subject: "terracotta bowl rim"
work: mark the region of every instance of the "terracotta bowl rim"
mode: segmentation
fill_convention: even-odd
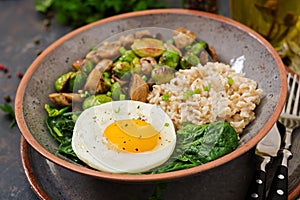
[[[240,156],[248,151],[252,148],[266,135],[278,118],[284,105],[287,91],[286,76],[285,68],[279,56],[275,50],[264,38],[254,31],[238,22],[226,17],[210,13],[199,11],[183,9],[152,9],[154,10],[149,10],[126,13],[103,19],[74,30],[60,38],[43,51],[29,67],[22,79],[17,90],[15,101],[15,114],[18,126],[22,134],[30,145],[43,156],[53,162],[63,167],[76,172],[87,175],[103,179],[118,181],[136,182],[157,181],[174,179],[196,174],[208,170],[226,163]],[[66,41],[90,28],[116,20],[132,17],[147,15],[164,14],[182,14],[199,16],[215,20],[235,27],[248,33],[259,42],[265,46],[268,51],[272,54],[278,66],[281,84],[280,87],[280,97],[272,115],[265,125],[254,137],[234,151],[222,157],[208,163],[191,168],[182,170],[157,174],[116,174],[98,171],[74,164],[56,156],[45,149],[33,136],[27,126],[23,114],[23,107],[22,103],[26,86],[32,75],[44,58],[56,48]]]

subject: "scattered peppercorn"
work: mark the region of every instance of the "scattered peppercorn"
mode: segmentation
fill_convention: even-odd
[[[4,97],[4,100],[8,103],[12,102],[11,101],[11,97],[8,95]]]
[[[11,78],[11,74],[8,74],[7,77],[9,80]]]
[[[0,65],[0,70],[4,72],[5,73],[9,72],[8,71],[8,68],[1,64]]]
[[[45,19],[44,18],[43,23],[45,27],[49,27],[51,25],[51,21],[49,19]]]
[[[36,51],[36,55],[39,56],[43,51],[44,50],[40,50],[40,49]]]
[[[17,72],[17,76],[20,80],[21,79],[23,78],[23,74],[19,72],[18,74]]]
[[[36,45],[40,44],[40,40],[37,36],[36,38],[33,39],[35,40],[33,40]]]

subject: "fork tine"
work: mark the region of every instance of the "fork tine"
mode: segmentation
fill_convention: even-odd
[[[293,112],[292,114],[297,116],[299,115],[298,111],[299,105],[298,106],[299,102],[300,90],[299,80],[298,82],[297,86],[298,84],[297,91],[294,104],[293,108]],[[294,75],[294,81],[295,79],[297,82],[297,77],[295,77],[297,75]]]
[[[292,76],[291,78],[291,75],[289,72],[288,77],[288,83],[290,80],[291,79],[293,80],[289,96],[288,97],[287,106],[285,110],[285,113],[290,114],[291,112],[291,107],[293,99],[294,93],[296,82],[296,73],[293,78]]]

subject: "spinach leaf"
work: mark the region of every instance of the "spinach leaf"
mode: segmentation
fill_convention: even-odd
[[[81,162],[76,155],[73,150],[71,144],[73,131],[75,124],[76,120],[80,113],[78,112],[69,112],[70,108],[68,107],[63,108],[59,110],[48,105],[45,105],[45,108],[48,113],[48,115],[46,119],[46,123],[49,130],[51,134],[59,143],[58,152],[76,162]]]
[[[9,126],[11,128],[13,128],[16,123],[15,114],[13,109],[11,105],[7,103],[2,104],[4,105],[0,105],[0,110],[1,110],[7,114],[11,117],[11,122]]]
[[[183,128],[177,131],[177,142],[175,150],[172,156],[167,163],[151,171],[151,173],[160,173],[184,169],[200,165],[216,159],[232,151],[237,148],[238,144],[238,136],[235,130],[228,123],[219,121],[211,124],[202,125],[198,125],[188,124]]]

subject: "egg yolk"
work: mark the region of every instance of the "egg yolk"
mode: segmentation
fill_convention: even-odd
[[[135,153],[143,152],[152,150],[156,147],[160,138],[160,134],[148,123],[144,121],[136,119],[131,119],[127,120],[121,120],[114,122],[107,127],[104,131],[104,135],[111,144],[117,147],[117,149],[121,151],[125,151]]]

